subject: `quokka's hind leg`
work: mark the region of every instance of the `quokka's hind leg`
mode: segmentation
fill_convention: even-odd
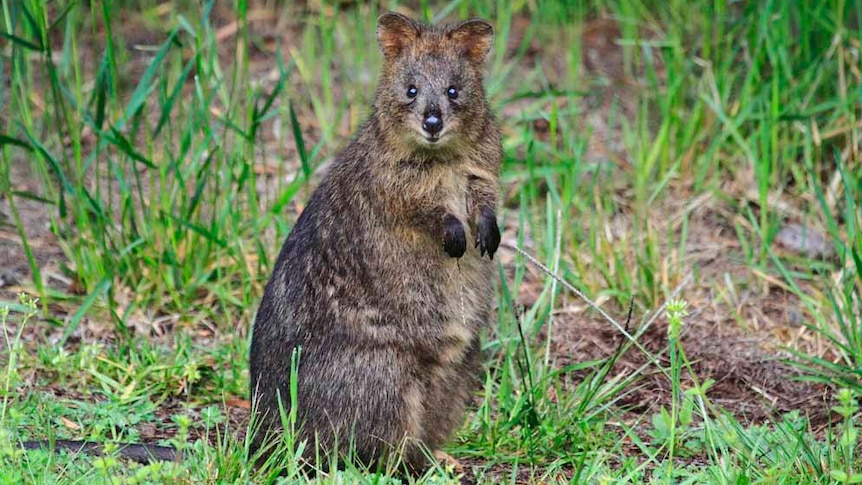
[[[424,385],[402,364],[403,357],[386,348],[358,349],[347,348],[338,353],[329,354],[326,360],[306,360],[301,372],[298,391],[299,409],[305,421],[303,425],[305,430],[316,430],[322,446],[337,447],[339,455],[353,455],[362,465],[375,466],[400,449],[412,463],[417,460],[411,442],[421,439],[425,410]]]
[[[437,450],[446,444],[463,423],[466,411],[473,395],[480,381],[477,375],[481,365],[480,342],[478,337],[474,337],[465,353],[460,361],[449,366],[441,369],[439,374],[430,379],[425,396],[426,410],[423,426],[423,439],[433,450]]]

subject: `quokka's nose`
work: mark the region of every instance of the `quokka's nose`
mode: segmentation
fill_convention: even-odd
[[[439,113],[435,112],[430,112],[425,118],[422,125],[424,131],[431,135],[436,135],[442,130],[443,126],[443,121]]]

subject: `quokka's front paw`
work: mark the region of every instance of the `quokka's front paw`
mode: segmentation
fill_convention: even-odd
[[[478,229],[475,244],[480,250],[480,255],[484,256],[486,252],[492,261],[494,254],[498,248],[501,240],[501,236],[494,212],[489,209],[482,210],[478,219]]]
[[[443,220],[443,245],[444,249],[449,256],[455,258],[459,258],[464,255],[467,246],[465,230],[461,221],[456,217],[448,213]]]

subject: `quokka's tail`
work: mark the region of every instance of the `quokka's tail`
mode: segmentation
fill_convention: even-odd
[[[182,453],[172,447],[143,444],[117,444],[117,455],[144,464],[156,461],[182,461]],[[99,456],[105,454],[104,449],[105,445],[101,443],[82,441],[56,440],[52,441],[32,441],[24,442],[20,445],[26,450],[43,449],[51,449],[53,444],[54,451],[65,449],[73,452]]]

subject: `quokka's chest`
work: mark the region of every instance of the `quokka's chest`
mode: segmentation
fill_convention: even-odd
[[[406,171],[400,175],[404,195],[415,203],[425,206],[430,205],[439,205],[448,212],[462,220],[466,218],[468,195],[468,180],[467,173],[456,163],[441,163],[435,165]]]

